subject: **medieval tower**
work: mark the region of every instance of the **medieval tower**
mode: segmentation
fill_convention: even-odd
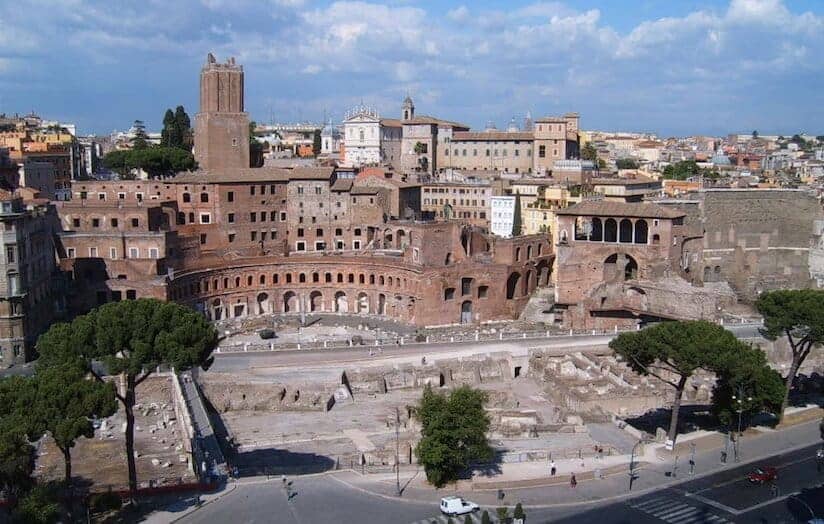
[[[219,64],[210,52],[200,74],[200,109],[195,118],[195,157],[200,169],[213,170],[240,168],[248,168],[250,163],[249,150],[249,124],[248,115],[244,110],[244,76],[243,67],[236,64],[234,58],[230,58],[225,64]]]

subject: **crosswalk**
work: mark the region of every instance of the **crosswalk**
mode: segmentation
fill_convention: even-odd
[[[723,524],[730,523],[730,521],[720,516],[708,513],[708,509],[692,506],[674,499],[668,496],[661,496],[650,499],[645,499],[628,503],[632,508],[657,518],[665,522],[672,524]]]
[[[453,524],[464,524],[468,514],[473,524],[480,524],[483,511],[478,511],[464,515],[459,515],[451,517]],[[429,518],[416,521],[410,524],[447,524],[450,518],[442,514]],[[499,523],[498,519],[493,511],[489,511],[490,519],[492,523]]]

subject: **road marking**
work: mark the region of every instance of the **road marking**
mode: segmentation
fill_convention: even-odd
[[[732,507],[728,506],[709,498],[703,496],[696,493],[690,493],[688,492],[684,494],[687,497],[693,498],[703,503],[715,508],[726,512],[734,515],[738,515],[742,512]]]
[[[628,506],[641,512],[652,516],[670,524],[694,524],[703,523],[730,524],[730,522],[724,518],[713,514],[707,514],[703,509],[675,500],[671,497],[667,496],[654,497],[654,498],[636,503],[628,503]]]

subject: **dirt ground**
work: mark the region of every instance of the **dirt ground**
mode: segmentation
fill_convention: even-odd
[[[138,457],[136,462],[138,481],[141,486],[171,484],[194,481],[195,477],[190,471],[187,460],[181,461],[181,457],[188,457],[183,446],[183,433],[175,416],[172,400],[172,379],[168,376],[152,376],[138,386],[136,397],[137,402],[135,417],[135,446]],[[80,438],[72,451],[73,477],[81,483],[86,482],[93,484],[96,489],[107,488],[117,489],[129,487],[125,450],[125,438],[122,430],[125,425],[125,414],[121,408],[115,415],[104,420],[92,439]],[[40,441],[35,476],[47,479],[62,479],[64,474],[64,463],[62,455],[49,437]]]

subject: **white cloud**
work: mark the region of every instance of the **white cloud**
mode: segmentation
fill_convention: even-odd
[[[464,5],[458,7],[447,12],[447,18],[453,21],[458,22],[462,22],[468,20],[470,15],[469,9]]]
[[[4,29],[0,33],[0,65],[18,59],[46,77],[65,63],[100,64],[100,79],[116,74],[119,65],[144,60],[147,68],[168,63],[171,70],[190,62],[198,64],[209,50],[221,57],[232,55],[247,66],[247,74],[261,85],[278,84],[279,93],[247,93],[249,105],[270,95],[278,103],[294,105],[288,99],[299,96],[306,106],[335,110],[333,101],[365,98],[397,109],[392,101],[409,85],[419,93],[439,93],[428,100],[421,97],[421,111],[459,120],[485,119],[500,109],[506,119],[526,105],[537,115],[550,110],[580,110],[586,119],[631,113],[655,122],[655,107],[713,106],[700,97],[709,92],[724,107],[724,96],[737,97],[750,86],[748,103],[741,111],[756,111],[772,103],[761,88],[775,84],[790,90],[784,100],[805,99],[807,107],[821,107],[824,84],[824,17],[819,13],[800,13],[782,0],[732,0],[725,7],[645,20],[618,32],[598,9],[578,10],[566,2],[539,0],[520,7],[491,9],[458,1],[441,8],[428,10],[400,1],[386,5],[364,0],[341,0],[320,4],[297,0],[152,0],[147,8],[125,4],[113,9],[101,0],[70,0],[43,4],[35,21],[21,10],[4,13]],[[793,97],[792,91],[805,88],[819,97]],[[49,50],[57,46],[62,50],[59,61]],[[329,82],[335,82],[335,95],[328,94]],[[148,69],[146,83],[155,80]],[[805,82],[793,80],[805,74]]]

